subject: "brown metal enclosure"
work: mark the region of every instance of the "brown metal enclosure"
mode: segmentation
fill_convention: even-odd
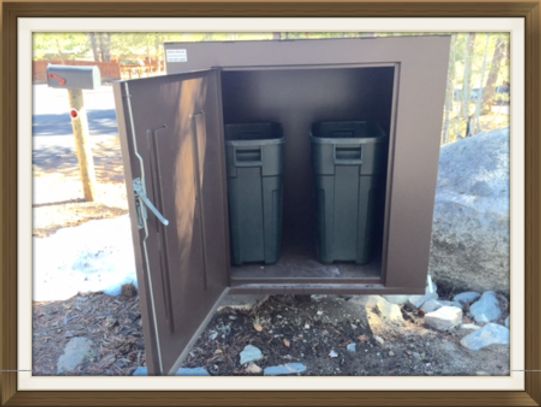
[[[442,36],[363,39],[229,42],[165,44],[168,76],[115,83],[115,94],[127,179],[149,368],[152,373],[172,372],[220,295],[229,287],[238,293],[257,292],[399,293],[413,294],[423,292],[427,271],[450,38]],[[314,185],[310,159],[309,129],[312,123],[320,120],[368,120],[377,122],[389,136],[385,204],[381,209],[382,228],[376,259],[364,267],[348,264],[322,265],[316,260],[314,249],[315,222]],[[275,266],[230,267],[227,198],[224,155],[224,123],[275,121],[282,124],[286,138],[284,181],[284,231],[282,256]],[[134,190],[133,182],[142,179],[145,191]]]
[[[228,244],[225,203],[223,137],[217,71],[207,71],[202,73],[168,76],[116,83],[114,89],[124,157],[130,209],[146,342],[146,361],[150,372],[169,372],[179,357],[179,350],[185,348],[227,286]],[[141,179],[148,197],[169,222],[166,226],[146,207],[139,195],[135,195],[132,180]]]
[[[232,268],[231,283],[235,291],[323,291],[362,292],[417,293],[423,290],[428,266],[433,206],[449,49],[449,36],[423,36],[368,39],[336,39],[318,40],[170,43],[165,45],[168,74],[218,67],[222,70],[222,95],[225,123],[248,120],[275,120],[284,124],[284,133],[287,138],[285,165],[284,213],[284,256],[276,267],[265,267],[264,273],[257,267]],[[310,121],[331,119],[374,119],[388,132],[389,140],[387,190],[384,212],[383,240],[380,245],[381,259],[363,267],[352,268],[345,265],[330,268],[313,261],[310,244],[313,239],[313,206],[307,134]]]

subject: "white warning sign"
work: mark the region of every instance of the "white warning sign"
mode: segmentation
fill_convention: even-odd
[[[167,62],[187,62],[187,50],[185,49],[167,49],[166,52],[166,58]]]

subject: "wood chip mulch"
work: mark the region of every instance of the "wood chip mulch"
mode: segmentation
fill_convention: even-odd
[[[87,338],[93,342],[93,356],[69,375],[130,375],[136,367],[145,365],[144,345],[139,303],[139,297],[132,286],[124,286],[133,288],[123,290],[123,295],[119,297],[111,297],[100,293],[80,294],[66,301],[50,302],[37,302],[33,304],[33,375],[57,375],[57,360],[62,355],[65,345],[70,339],[78,336]]]

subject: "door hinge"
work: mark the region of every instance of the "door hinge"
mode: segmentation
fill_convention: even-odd
[[[169,222],[165,217],[156,207],[148,197],[142,182],[141,178],[135,178],[133,181],[133,191],[137,198],[136,205],[138,219],[138,223],[140,228],[144,227],[147,217],[147,213],[146,209],[148,208],[164,226],[168,226]]]

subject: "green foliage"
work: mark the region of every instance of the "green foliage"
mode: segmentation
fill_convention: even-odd
[[[184,42],[207,41],[250,40],[269,40],[273,38],[272,33],[146,33],[131,33],[111,33],[111,53],[112,59],[134,61],[146,58],[163,58],[163,43],[179,41]],[[92,60],[93,56],[89,36],[85,33],[34,33],[33,38],[33,60],[48,59],[60,59],[73,60],[77,59]]]
[[[52,59],[85,59],[91,56],[90,49],[90,44],[85,33],[37,33],[33,35],[33,60]]]
[[[508,33],[476,33],[474,47],[471,83],[471,88],[479,87],[482,73],[482,66],[484,53],[487,52],[489,57],[494,53],[496,42],[498,37],[504,38],[508,44],[509,38]],[[454,61],[456,68],[456,74],[453,79],[457,88],[462,88],[463,84],[464,70],[464,63],[466,59],[466,33],[462,34],[455,34],[456,38],[455,46],[456,52]],[[499,76],[499,81],[496,83],[501,83],[504,79],[508,81],[509,75],[509,64],[507,58],[502,65]],[[487,35],[489,39],[488,47],[485,46]]]

